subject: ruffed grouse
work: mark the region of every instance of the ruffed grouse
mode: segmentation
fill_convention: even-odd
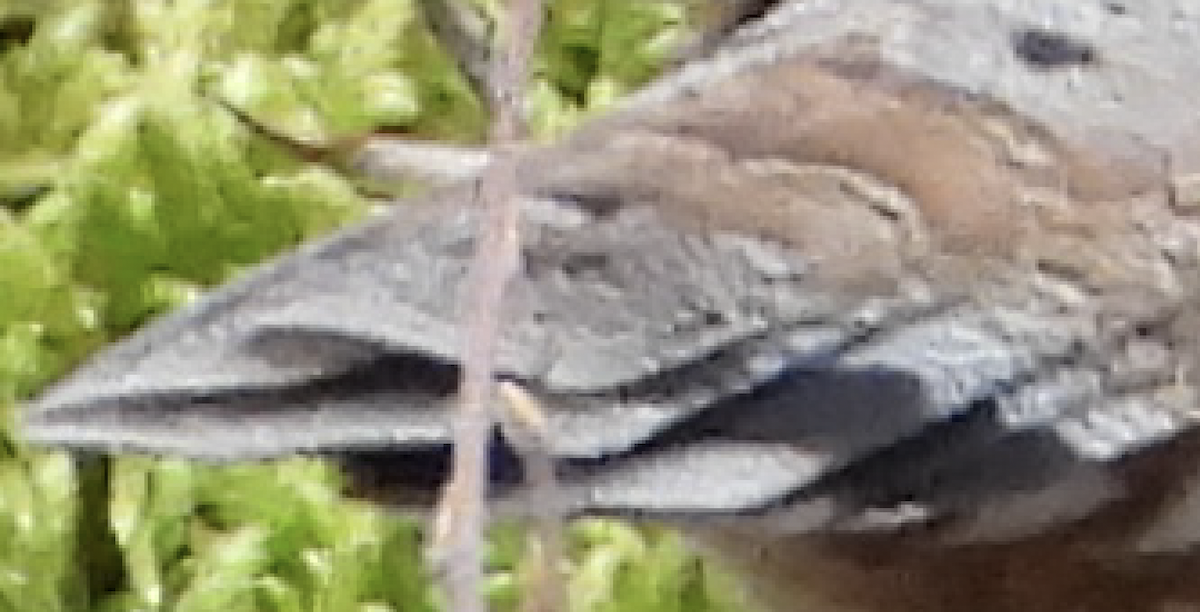
[[[759,591],[780,610],[999,611],[1200,610],[1200,436],[1197,432],[1200,303],[1200,7],[1185,0],[810,0],[783,5],[734,33],[712,57],[690,63],[558,144],[523,154],[523,259],[499,356],[501,374],[519,382],[547,407],[563,502],[571,512],[674,520],[763,583]],[[31,442],[110,452],[143,452],[219,460],[316,453],[333,455],[364,486],[408,502],[430,497],[446,474],[448,400],[456,384],[461,331],[455,313],[478,219],[466,180],[267,265],[113,347],[33,402],[22,429]],[[522,478],[503,437],[497,436],[493,489],[497,508],[520,507]]]

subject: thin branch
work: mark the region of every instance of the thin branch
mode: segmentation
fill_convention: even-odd
[[[516,268],[519,244],[517,225],[519,193],[515,144],[523,134],[522,96],[528,64],[542,21],[542,0],[510,0],[511,23],[502,31],[504,44],[494,55],[488,76],[496,113],[491,133],[495,159],[480,177],[478,194],[484,222],[469,276],[459,413],[455,422],[453,471],[434,518],[435,550],[452,612],[485,612],[486,606],[482,589],[483,541],[486,519],[485,500],[488,483],[488,446],[493,419],[491,404],[494,387],[494,355],[501,328],[501,309],[505,285]]]
[[[533,528],[528,543],[522,579],[524,600],[520,609],[524,612],[556,612],[566,610],[566,591],[559,564],[565,557],[562,498],[559,493],[553,454],[550,449],[549,430],[545,408],[539,401],[516,383],[505,381],[498,385],[505,409],[499,417],[506,438],[514,447],[520,456],[528,484],[528,495],[525,501],[533,519]]]
[[[214,102],[232,114],[235,119],[254,134],[288,151],[300,160],[324,164],[374,180],[412,180],[433,183],[446,183],[477,178],[491,161],[491,153],[483,148],[397,137],[375,136],[366,134],[323,141],[305,141],[284,133],[258,119],[243,109],[223,98],[213,97]]]
[[[486,96],[490,54],[488,23],[464,0],[424,0],[418,3],[430,29],[441,45],[451,56],[476,93]],[[492,101],[484,99],[485,104]]]
[[[435,183],[446,183],[477,178],[491,161],[491,154],[487,149],[452,145],[443,143],[396,138],[369,138],[348,160],[349,165],[364,176],[377,180],[416,180]]]

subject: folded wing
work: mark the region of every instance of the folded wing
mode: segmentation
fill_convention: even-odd
[[[1180,187],[1196,168],[1200,116],[1191,85],[1200,82],[1200,42],[1191,29],[1200,19],[1181,3],[1149,3],[1116,9],[1114,3],[859,2],[787,4],[732,38],[726,50],[663,81],[561,143],[524,156],[522,271],[512,285],[498,374],[526,386],[546,407],[566,505],[572,512],[759,520],[781,530],[887,530],[947,521],[964,540],[1011,538],[1084,515],[1124,494],[1130,484],[1111,468],[1133,453],[1190,431],[1194,421],[1198,227],[1185,213]],[[469,183],[409,203],[269,264],[109,349],[31,404],[22,431],[31,442],[107,452],[140,452],[229,461],[312,453],[339,456],[354,475],[379,487],[435,488],[445,469],[452,401],[463,340],[456,311],[479,219]],[[520,497],[521,470],[502,461],[494,479],[498,501]],[[513,454],[500,430],[496,456]]]

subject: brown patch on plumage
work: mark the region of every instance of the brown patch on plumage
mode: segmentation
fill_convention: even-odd
[[[754,234],[798,248],[818,261],[837,261],[837,274],[842,281],[894,278],[899,267],[918,259],[922,268],[944,268],[948,273],[973,275],[989,261],[1024,258],[1042,230],[1039,200],[1064,199],[1066,216],[1083,225],[1125,223],[1124,214],[1093,215],[1092,205],[1123,201],[1161,186],[1159,168],[1112,157],[1084,142],[1076,148],[1055,138],[1049,130],[1009,113],[1002,104],[867,61],[791,58],[749,68],[705,86],[703,93],[634,107],[592,123],[560,147],[534,156],[528,166],[535,191],[577,195],[599,213],[615,203],[648,203],[686,226]],[[827,198],[830,181],[845,180],[848,172],[870,183],[894,187],[907,201],[897,211],[886,211],[849,193]]]

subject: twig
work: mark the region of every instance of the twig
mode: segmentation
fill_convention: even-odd
[[[350,166],[364,176],[378,180],[396,180],[403,179],[437,183],[444,183],[478,178],[491,160],[491,154],[486,149],[415,140],[392,138],[370,138],[348,160]]]
[[[214,102],[232,114],[235,119],[254,134],[288,151],[300,160],[324,164],[375,180],[413,180],[436,183],[446,183],[477,178],[491,161],[491,153],[483,148],[395,137],[380,137],[364,134],[318,142],[301,140],[264,123],[243,109],[223,98],[213,97]]]
[[[541,0],[511,0],[509,26],[503,30],[504,44],[495,54],[488,74],[496,113],[491,133],[495,159],[480,177],[478,194],[484,222],[469,276],[460,407],[454,433],[454,462],[451,477],[437,509],[434,526],[435,554],[440,563],[451,612],[485,612],[486,606],[482,589],[483,539],[486,520],[485,499],[488,483],[488,444],[493,418],[490,407],[493,389],[495,345],[499,336],[504,287],[516,266],[519,239],[517,229],[519,191],[516,170],[515,144],[523,132],[521,96],[533,46],[541,27],[542,11]]]
[[[433,34],[454,60],[463,74],[477,94],[486,94],[490,56],[488,24],[463,0],[424,0],[418,3]],[[490,103],[491,99],[483,102]]]
[[[498,386],[506,410],[500,416],[505,437],[516,449],[524,466],[529,494],[525,501],[529,508],[533,519],[533,530],[529,539],[526,557],[522,608],[522,612],[557,612],[566,610],[566,594],[558,563],[565,557],[562,531],[564,511],[558,489],[553,456],[549,444],[549,432],[545,410],[539,401],[516,383],[505,381]]]

